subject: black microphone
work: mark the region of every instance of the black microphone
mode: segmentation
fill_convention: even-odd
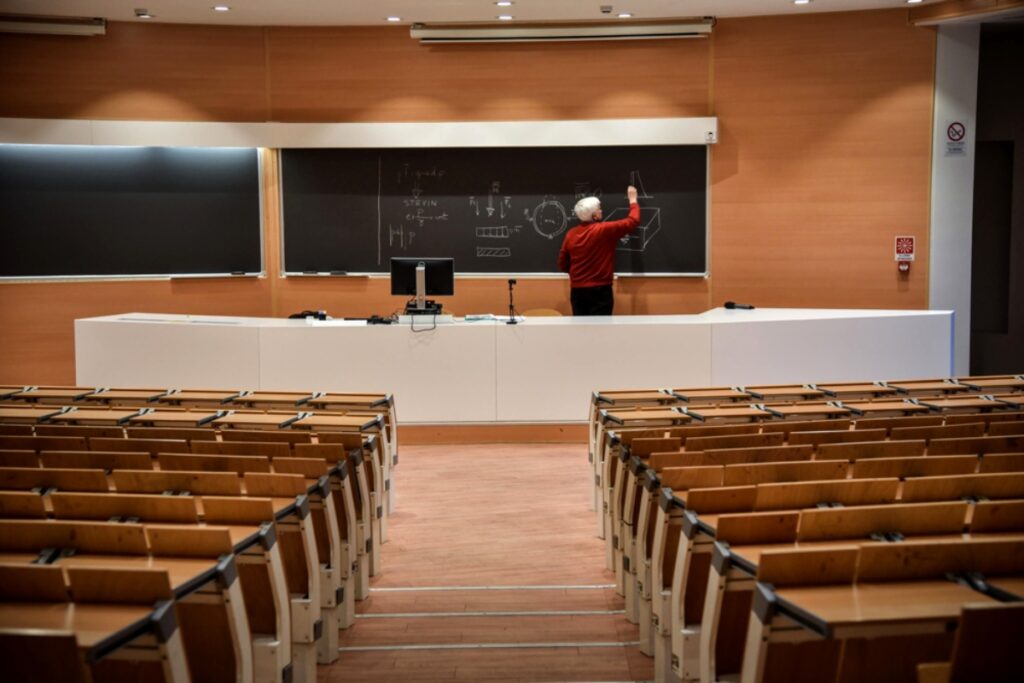
[[[750,304],[737,303],[732,301],[726,301],[724,304],[724,308],[731,310],[735,309],[752,310],[756,307]]]

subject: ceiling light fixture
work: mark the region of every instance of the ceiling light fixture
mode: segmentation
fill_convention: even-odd
[[[212,7],[213,10],[217,12],[227,12],[231,10],[231,7],[226,5],[217,5]]]
[[[919,4],[924,0],[907,0],[907,4]]]
[[[496,19],[503,21],[509,21],[513,20],[513,16],[509,15],[499,15]]]
[[[633,17],[632,13],[624,12],[618,14],[618,18],[622,19],[631,18]]]
[[[386,21],[391,22],[399,22],[401,21],[401,17],[395,16],[388,16],[387,18],[386,16]]]
[[[803,5],[810,4],[811,0],[793,0],[794,5]]]
[[[513,5],[515,3],[511,0],[498,0],[495,4],[500,7],[508,7]]]
[[[151,14],[146,9],[142,8],[135,8],[134,13],[137,19],[148,19],[155,18],[155,15]]]

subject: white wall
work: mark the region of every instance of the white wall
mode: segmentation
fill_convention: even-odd
[[[931,202],[929,308],[934,309],[955,310],[953,371],[958,375],[968,374],[970,354],[971,254],[978,61],[980,24],[952,24],[938,27],[937,53],[936,57]],[[966,129],[962,155],[949,154],[947,147],[947,129],[952,121],[962,122]]]

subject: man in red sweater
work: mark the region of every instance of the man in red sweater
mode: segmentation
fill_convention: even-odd
[[[603,215],[599,199],[595,197],[584,197],[577,202],[574,210],[581,223],[566,234],[558,258],[559,269],[570,275],[572,312],[574,316],[611,315],[614,303],[612,287],[616,244],[620,239],[634,230],[640,224],[640,211],[637,201],[637,189],[630,185],[626,190],[630,205],[628,217],[622,220],[602,222]]]

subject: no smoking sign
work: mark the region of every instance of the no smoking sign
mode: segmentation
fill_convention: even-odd
[[[948,122],[946,130],[945,151],[945,156],[966,156],[966,148],[967,126],[964,121],[956,120]]]

